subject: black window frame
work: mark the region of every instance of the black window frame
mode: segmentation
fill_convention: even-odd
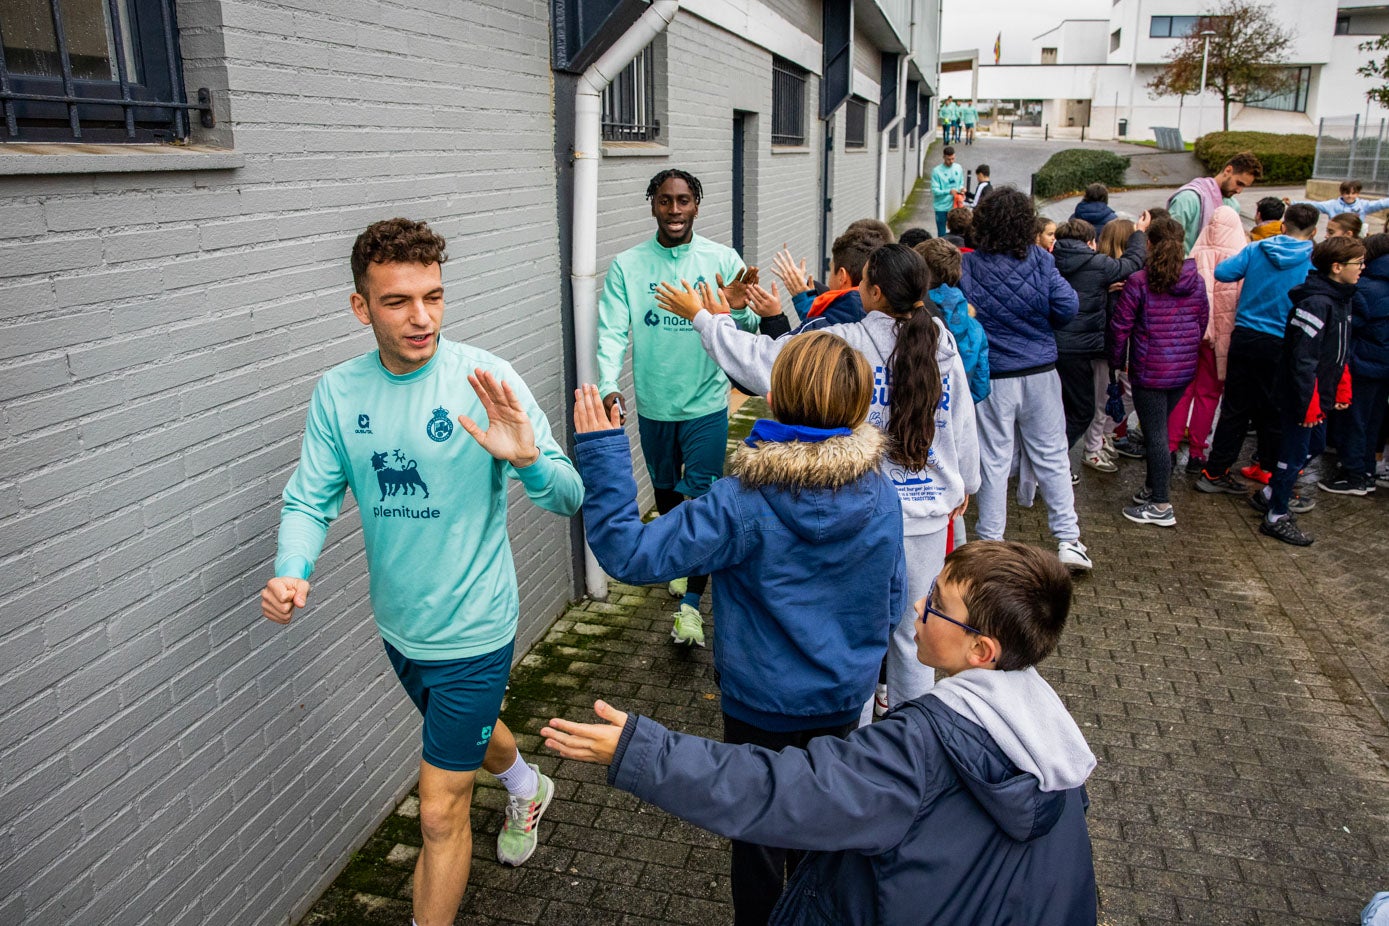
[[[81,78],[74,76],[60,0],[48,0],[61,77],[13,73],[6,66],[3,38],[0,34],[0,108],[5,128],[0,129],[0,141],[26,142],[145,143],[187,139],[190,134],[189,111],[202,112],[202,126],[213,126],[209,91],[200,88],[196,104],[186,102],[174,0],[129,0],[130,30],[134,48],[127,50],[119,27],[114,25],[110,37],[115,55],[116,79]],[[119,22],[118,0],[101,0],[111,23]],[[129,74],[125,68],[128,50],[136,61],[136,74]]]
[[[1310,92],[1311,66],[1295,66],[1285,69],[1297,75],[1290,90],[1257,100],[1250,100],[1245,104],[1249,107],[1274,111],[1306,113]]]
[[[772,64],[773,97],[772,102],[772,145],[801,147],[807,144],[806,89],[809,72],[789,60],[773,55]]]
[[[1155,15],[1150,18],[1149,38],[1183,38],[1198,30],[1200,26],[1201,16],[1178,15]],[[1185,31],[1180,30],[1185,26]]]
[[[844,136],[846,149],[865,149],[867,145],[867,101],[859,97],[850,97],[845,104],[845,125]]]
[[[660,122],[656,114],[656,67],[655,44],[651,43],[642,50],[604,90],[601,103],[602,140],[606,142],[652,142],[660,137]]]
[[[1351,35],[1351,17],[1348,15],[1337,15],[1333,35]]]

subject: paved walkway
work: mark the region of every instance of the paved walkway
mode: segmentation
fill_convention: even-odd
[[[1319,542],[1299,551],[1256,534],[1255,515],[1240,497],[1201,495],[1179,474],[1173,489],[1179,527],[1169,530],[1128,524],[1118,509],[1143,480],[1140,461],[1126,461],[1117,475],[1081,470],[1077,507],[1097,569],[1077,584],[1074,617],[1059,651],[1040,667],[1068,704],[1101,762],[1090,781],[1090,823],[1105,924],[1350,924],[1374,892],[1389,887],[1389,624],[1384,594],[1389,575],[1389,491],[1365,499],[1318,494],[1318,508],[1301,519]],[[550,716],[586,717],[596,696],[683,730],[717,738],[720,713],[710,651],[676,649],[667,638],[675,603],[661,590],[613,584],[609,602],[576,602],[515,670],[504,717],[558,787],[535,855],[522,869],[503,869],[493,860],[504,795],[486,775],[475,799],[476,853],[470,887],[457,923],[630,924],[716,924],[730,922],[727,843],[605,786],[603,769],[544,755],[535,735]],[[408,923],[411,869],[420,839],[413,795],[379,829],[303,922],[314,924]],[[1012,508],[1009,537],[1050,546],[1043,511]]]

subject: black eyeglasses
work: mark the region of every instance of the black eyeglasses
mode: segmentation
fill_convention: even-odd
[[[920,619],[924,624],[926,615],[934,615],[971,633],[985,637],[984,632],[970,625],[955,619],[933,607],[934,593],[936,589],[936,581],[932,585],[924,602],[924,612]]]

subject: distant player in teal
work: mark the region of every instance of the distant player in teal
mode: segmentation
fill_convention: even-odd
[[[414,872],[413,901],[417,926],[452,924],[468,882],[472,852],[470,801],[479,766],[498,777],[510,795],[497,847],[498,861],[518,866],[536,847],[536,825],[554,793],[551,780],[521,758],[511,731],[497,718],[510,670],[519,609],[517,586],[506,526],[506,484],[515,478],[536,505],[568,518],[582,503],[582,484],[525,384],[507,362],[481,350],[442,338],[444,240],[423,223],[398,218],[374,223],[357,238],[352,251],[352,312],[374,332],[378,349],[332,368],[318,381],[310,403],[300,460],[285,489],[274,576],[261,593],[263,616],[285,625],[307,602],[314,565],[349,487],[359,509],[369,571],[371,603],[389,660],[423,717],[423,747],[419,783],[422,848]]]
[[[964,144],[972,145],[976,126],[978,121],[978,111],[975,101],[971,100],[965,102],[960,109],[962,122],[964,130]],[[959,141],[958,134],[955,141]]]
[[[735,321],[745,330],[757,331],[759,318],[748,305],[748,287],[757,281],[756,268],[746,268],[736,251],[693,233],[703,192],[699,179],[682,170],[668,169],[652,178],[646,192],[657,227],[655,236],[616,256],[608,269],[598,309],[598,383],[607,411],[616,404],[626,414],[618,383],[630,337],[640,441],[659,513],[667,514],[685,499],[703,496],[722,475],[727,442],[729,379],[702,348],[700,337],[689,321],[660,310],[655,301],[660,283],[707,283],[726,291]],[[681,599],[671,636],[677,644],[705,645],[699,605],[708,575],[693,575],[670,583],[670,595]]]
[[[948,146],[943,149],[943,162],[932,170],[930,184],[938,236],[943,236],[947,234],[946,220],[949,213],[955,206],[955,195],[957,191],[962,194],[965,187],[964,169],[956,163],[956,153],[953,147]]]

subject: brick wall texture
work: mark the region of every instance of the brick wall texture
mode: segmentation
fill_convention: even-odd
[[[553,111],[548,4],[534,0],[461,4],[436,0],[184,0],[178,6],[190,85],[224,87],[221,125],[207,140],[234,147],[246,163],[236,170],[0,177],[0,620],[0,922],[279,923],[295,920],[412,782],[418,767],[418,718],[389,668],[371,619],[359,520],[349,501],[315,570],[310,607],[285,628],[260,618],[257,595],[271,571],[282,489],[296,461],[309,393],[321,372],[375,346],[348,310],[350,242],[367,223],[399,214],[427,220],[451,241],[445,335],[491,350],[515,364],[559,433],[567,433],[554,155]],[[733,110],[744,111],[748,129],[746,259],[766,265],[782,245],[815,260],[820,161],[815,78],[807,85],[810,151],[774,154],[770,143],[771,54],[748,41],[682,12],[664,38],[663,157],[606,157],[600,171],[600,261],[654,233],[643,191],[651,173],[677,164],[704,179],[700,233],[730,242]],[[510,526],[523,604],[518,658],[575,594],[568,523],[534,508],[513,490]],[[836,227],[874,209],[877,113],[870,112],[869,151],[836,156]]]

